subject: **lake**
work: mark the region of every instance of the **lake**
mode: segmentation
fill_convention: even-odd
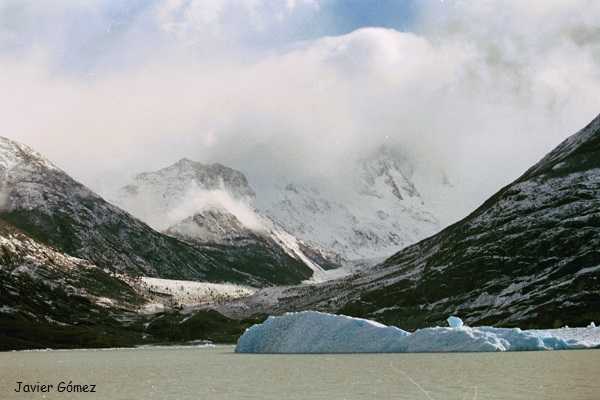
[[[266,355],[234,354],[233,346],[195,347],[182,346],[128,349],[48,351],[12,352],[0,353],[0,399],[178,399],[262,399],[392,399],[456,400],[470,399],[558,399],[600,399],[600,350],[504,353],[315,355]],[[16,393],[17,381],[32,385],[53,384],[49,393]],[[70,380],[73,385],[95,385],[95,393],[57,393],[59,382],[66,382],[60,387],[65,389]]]

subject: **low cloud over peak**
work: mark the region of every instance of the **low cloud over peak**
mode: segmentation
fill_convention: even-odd
[[[234,9],[229,2],[208,2],[158,0],[151,2],[89,2],[84,6],[58,0],[51,8],[36,2],[8,2],[0,8],[0,106],[4,110],[3,134],[33,146],[76,177],[105,193],[137,172],[157,169],[184,157],[205,162],[220,162],[245,172],[255,188],[272,181],[278,175],[310,180],[314,176],[338,181],[352,163],[383,145],[399,148],[427,166],[443,171],[464,194],[464,208],[471,208],[503,184],[516,177],[551,148],[598,113],[600,80],[600,6],[591,1],[489,2],[436,1],[406,2],[406,12],[398,12],[398,26],[391,27],[382,8],[379,27],[374,15],[362,26],[343,12],[317,1],[271,2],[252,1]]]

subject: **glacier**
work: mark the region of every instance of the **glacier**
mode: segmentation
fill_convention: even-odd
[[[544,330],[522,330],[518,328],[473,327],[465,326],[460,318],[453,316],[448,319],[450,327],[432,327],[409,332],[393,326],[388,326],[369,320],[314,311],[304,311],[275,316],[271,316],[264,322],[248,328],[238,341],[235,351],[239,353],[404,353],[427,352],[478,352],[556,350],[596,348],[600,346],[600,328],[593,327],[581,328],[568,328]]]

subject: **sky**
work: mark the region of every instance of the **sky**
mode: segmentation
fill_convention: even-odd
[[[461,194],[452,206],[460,213],[479,205],[486,197],[514,179],[565,138],[580,129],[600,112],[600,2],[593,0],[477,0],[210,0],[0,0],[0,106],[2,118],[0,134],[34,147],[79,180],[106,195],[138,172],[158,169],[185,157],[204,162],[220,162],[244,171],[256,187],[271,182],[275,175],[301,180],[322,179],[342,182],[353,161],[384,145],[399,149],[424,168],[443,170]]]

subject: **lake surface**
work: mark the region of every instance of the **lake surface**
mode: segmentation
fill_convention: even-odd
[[[373,354],[351,355],[262,355],[234,354],[232,345],[212,347],[160,347],[135,349],[12,352],[0,353],[0,399],[174,399],[178,400],[247,399],[325,399],[422,399],[426,400],[501,399],[600,399],[600,350],[506,353],[450,354]],[[96,385],[95,393],[59,393],[55,390],[48,393],[16,393],[17,381],[30,384],[54,384],[54,390],[60,382]]]

